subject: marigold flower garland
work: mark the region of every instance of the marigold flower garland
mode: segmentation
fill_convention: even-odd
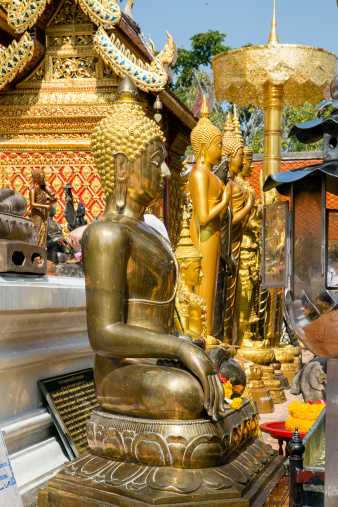
[[[231,401],[231,397],[233,393],[232,384],[225,379],[220,373],[219,375],[221,380],[223,384],[224,392],[224,397],[228,404],[229,403],[232,408],[237,409],[241,408],[242,404],[242,399],[241,397],[237,397],[232,400]]]
[[[325,406],[325,402],[317,402],[317,404],[301,403],[303,402],[295,401],[290,404],[288,411],[291,417],[288,418],[285,423],[285,427],[289,432],[294,432],[297,426],[300,433],[307,433],[314,423],[324,408]]]

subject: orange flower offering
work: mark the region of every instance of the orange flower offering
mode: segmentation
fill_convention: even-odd
[[[307,433],[318,417],[326,405],[325,403],[309,404],[295,401],[290,404],[288,411],[289,410],[290,417],[285,421],[285,428],[289,431],[293,433],[297,426],[300,433]]]
[[[231,407],[235,409],[237,409],[241,408],[242,404],[242,398],[240,397],[236,397],[238,398],[234,398],[231,403]]]
[[[233,394],[232,385],[232,384],[225,379],[221,374],[219,374],[222,384],[223,382],[224,393],[224,397],[227,398],[231,398],[232,394]]]

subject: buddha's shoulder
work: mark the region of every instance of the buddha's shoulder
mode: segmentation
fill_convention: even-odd
[[[129,238],[142,232],[143,234],[147,232],[153,236],[153,230],[142,221],[136,219],[122,214],[111,213],[103,216],[98,220],[93,222],[86,228],[83,239],[93,241],[104,238],[116,241],[120,239],[124,239]]]
[[[243,194],[243,189],[238,183],[234,181],[230,181],[231,190],[233,195],[239,194]]]

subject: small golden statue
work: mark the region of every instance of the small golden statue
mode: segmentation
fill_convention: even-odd
[[[213,321],[218,268],[220,255],[221,225],[223,217],[227,210],[227,206],[230,198],[230,190],[229,185],[225,186],[212,172],[212,167],[220,163],[222,150],[222,139],[221,132],[211,122],[208,118],[208,109],[205,96],[204,96],[201,111],[201,118],[191,134],[191,142],[196,162],[196,166],[190,177],[189,185],[193,208],[190,226],[191,236],[196,248],[202,254],[202,270],[204,274],[199,291],[200,296],[204,299],[207,307],[207,334],[212,335],[213,331]]]
[[[202,279],[204,275],[201,268],[201,262],[202,256],[197,250],[191,238],[188,226],[187,219],[186,210],[184,210],[180,239],[175,254],[180,266],[180,280],[177,292],[176,301],[176,307],[178,312],[183,333],[193,338],[201,338],[205,341],[206,345],[216,345],[221,343],[220,341],[211,336],[207,335],[207,307],[202,297],[195,293],[195,289],[200,286]]]
[[[45,182],[45,175],[43,170],[39,169],[34,169],[32,173],[33,184],[29,193],[29,197],[31,210],[30,214],[32,221],[36,228],[38,233],[38,236],[36,244],[39,246],[46,247],[49,212],[52,204],[57,201],[57,196]]]
[[[234,314],[240,252],[240,248],[242,240],[243,229],[249,214],[254,204],[255,199],[252,193],[246,193],[243,189],[234,179],[242,170],[244,153],[243,141],[236,137],[230,115],[229,113],[225,124],[222,142],[223,148],[223,154],[227,156],[229,163],[230,180],[229,181],[231,188],[231,199],[230,203],[233,214],[231,233],[232,251],[237,264],[236,270],[235,274],[228,278],[228,283],[226,301],[224,332],[224,340],[231,343],[234,337]]]
[[[201,262],[202,256],[197,250],[191,238],[187,222],[186,212],[184,209],[180,239],[175,254],[180,266],[180,281],[178,287],[176,299],[176,305],[180,318],[183,329],[182,330],[185,334],[193,338],[197,338],[202,337],[205,341],[207,337],[207,308],[204,300],[199,295],[194,292],[194,288],[200,286],[203,275],[201,268]]]

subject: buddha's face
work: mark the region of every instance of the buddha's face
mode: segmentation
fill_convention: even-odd
[[[202,280],[203,274],[201,268],[201,262],[199,261],[195,261],[191,263],[190,263],[188,267],[184,269],[184,277],[186,285],[190,287],[195,287],[200,285]]]
[[[222,152],[222,137],[219,135],[218,137],[217,135],[208,148],[206,148],[204,158],[206,162],[210,163],[211,167],[212,166],[220,164],[221,160]]]
[[[251,176],[253,166],[252,165],[252,155],[244,155],[242,173],[243,177],[248,178],[252,177]]]
[[[235,156],[230,155],[229,160],[229,164],[230,172],[233,174],[238,174],[242,171],[244,155],[244,151],[242,147],[237,150]]]
[[[164,179],[170,177],[170,171],[164,160],[163,144],[159,141],[155,139],[137,159],[134,163],[128,163],[126,171],[127,175],[127,195],[134,201],[143,206],[150,206],[163,196],[164,186]]]

